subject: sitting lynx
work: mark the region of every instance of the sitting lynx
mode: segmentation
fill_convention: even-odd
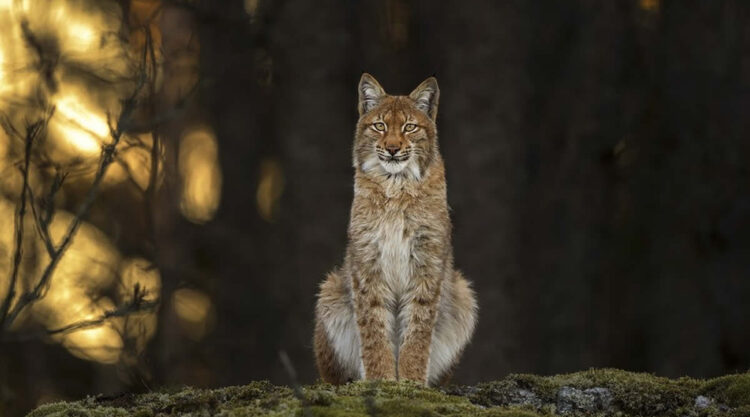
[[[408,96],[389,96],[370,74],[363,74],[359,84],[359,119],[356,129],[353,154],[354,175],[354,195],[348,232],[349,241],[343,266],[329,274],[321,286],[316,308],[314,347],[318,369],[323,380],[336,384],[359,379],[405,379],[431,385],[442,383],[447,379],[474,330],[477,312],[476,297],[461,273],[453,269],[450,222],[447,203],[443,161],[438,151],[436,123],[439,90],[435,77],[428,78]]]

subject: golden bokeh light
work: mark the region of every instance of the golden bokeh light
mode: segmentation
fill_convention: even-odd
[[[5,132],[0,129],[0,172],[5,169],[5,161],[8,151],[8,138]]]
[[[5,53],[1,47],[0,48],[0,85],[4,84],[5,82]]]
[[[55,337],[70,353],[79,358],[108,364],[118,363],[123,345],[123,341],[118,331],[108,324],[78,330]],[[115,305],[113,301],[105,297],[87,309],[83,307],[80,311],[68,310],[72,315],[79,316],[81,320],[91,320],[96,319],[105,311],[114,309]]]
[[[66,144],[70,146],[75,152],[73,154],[80,157],[81,155],[90,157],[97,156],[101,150],[99,141],[89,131],[75,127],[77,126],[54,120],[50,124],[50,126],[59,137],[63,138]]]
[[[155,301],[160,297],[161,289],[161,276],[156,266],[144,258],[133,258],[122,261],[120,268],[121,281],[119,285],[119,297],[123,300],[128,300],[132,298],[134,289],[137,285],[145,294],[145,301]],[[119,319],[114,322],[116,327],[123,336],[135,341],[136,354],[145,349],[147,342],[156,334],[157,324],[157,316],[155,311],[148,311]],[[126,358],[132,362],[132,358]]]
[[[129,49],[124,40],[115,35],[121,24],[119,5],[112,1],[75,0],[58,0],[53,2],[4,0],[0,5],[0,98],[0,108],[14,125],[21,125],[33,117],[29,103],[39,103],[40,107],[55,106],[55,114],[50,122],[48,134],[48,156],[59,163],[83,157],[92,163],[110,134],[106,114],[118,114],[120,101],[129,85],[128,78],[132,72],[133,62]],[[39,52],[29,46],[29,36],[41,40],[41,48],[54,59],[54,66],[43,71],[29,71],[39,66]]]
[[[34,142],[34,152],[39,152],[47,166],[73,166],[85,175],[93,175],[103,145],[112,142],[109,119],[116,121],[121,110],[122,99],[132,92],[140,49],[134,49],[123,29],[120,2],[109,0],[0,0],[0,110],[6,121],[20,131],[29,123],[41,118],[48,107],[55,109],[43,136]],[[98,319],[133,300],[136,284],[144,292],[147,301],[160,299],[161,278],[158,270],[143,258],[123,258],[108,236],[92,223],[83,222],[57,265],[41,298],[23,312],[12,324],[12,330],[59,329],[82,321]],[[77,357],[103,363],[127,362],[123,353],[134,349],[140,352],[157,330],[156,312],[147,311],[106,320],[102,324],[56,334],[51,337]],[[210,188],[220,183],[216,145],[212,135],[207,146],[205,140],[187,140],[188,146],[213,156],[208,159],[187,155],[185,160],[192,170],[182,178],[188,178],[191,213],[197,218],[210,218],[218,205],[218,191],[200,194],[207,177]],[[152,135],[141,132],[140,136],[123,135],[121,145],[140,145],[118,147],[117,158],[102,182],[103,188],[129,178],[144,191],[151,181]],[[24,294],[35,286],[50,261],[47,247],[41,239],[28,206],[24,227],[23,257],[15,293]],[[5,196],[19,196],[23,177],[17,168],[19,155],[23,155],[23,140],[12,140],[0,129],[0,192]],[[0,297],[5,296],[15,243],[15,217],[17,202],[0,198]],[[57,209],[48,227],[54,247],[59,245],[74,218],[71,213]],[[42,172],[35,159],[29,171],[29,186],[37,197],[44,196],[49,187],[49,172]],[[55,198],[56,207],[65,207],[80,197],[66,188],[77,180],[71,175]],[[205,175],[194,175],[192,166],[196,172],[209,172]],[[154,36],[156,52],[161,47]],[[152,29],[158,29],[158,22],[153,22]],[[157,171],[157,186],[162,179]]]
[[[11,196],[15,197],[20,195],[23,185],[23,177],[22,173],[18,168],[17,150],[13,149],[15,144],[17,146],[19,141],[11,141],[9,136],[0,128],[0,194],[7,198]],[[39,172],[33,169],[29,171],[28,180],[28,186],[36,195],[43,193],[44,181]],[[57,201],[62,201],[63,196],[59,195]],[[33,228],[30,233],[34,233]]]
[[[18,68],[23,68],[30,65],[28,58],[13,52],[17,52],[17,48],[10,47],[15,41],[14,37],[10,36],[5,36],[7,33],[0,31],[0,110],[7,111],[12,104],[30,96],[38,82],[38,78],[34,74],[27,71],[19,71]],[[6,22],[0,12],[0,28]],[[6,46],[5,50],[2,46]]]
[[[56,102],[56,109],[62,116],[82,129],[87,131],[100,138],[109,135],[109,128],[103,116],[99,115],[84,105],[80,97],[70,95],[59,98]]]
[[[282,195],[284,186],[284,180],[283,171],[280,164],[276,159],[270,158],[266,158],[261,162],[260,169],[260,176],[256,194],[256,202],[259,215],[266,221],[271,222],[275,220],[279,205],[279,201]]]
[[[100,152],[101,144],[109,134],[109,127],[104,116],[97,113],[83,103],[80,96],[69,94],[55,100],[56,110],[52,123],[67,143],[73,147],[76,154],[96,155]]]
[[[123,260],[106,235],[90,224],[84,222],[52,275],[45,296],[24,313],[14,325],[13,330],[19,330],[31,319],[49,329],[58,329],[78,322],[100,318],[108,311],[115,309],[116,305],[130,302],[136,284],[145,292],[145,301],[155,301],[160,297],[161,281],[159,271],[143,258],[131,258]],[[157,320],[155,312],[148,311],[125,318],[112,319],[94,327],[89,327],[53,336],[53,340],[58,342],[77,357],[102,363],[115,363],[121,360],[124,347],[124,336],[134,341],[137,352],[141,352],[156,331]],[[27,258],[23,265],[30,263],[24,270],[16,287],[18,294],[27,290],[36,282],[49,260],[42,242],[36,237],[33,228],[27,226],[26,239],[31,246],[25,247]],[[0,198],[0,252],[10,255],[14,249],[13,234],[15,205]],[[73,215],[59,211],[49,227],[54,242],[59,242],[66,232]],[[10,268],[10,256],[2,256],[0,260],[0,297],[5,296]],[[116,288],[117,303],[110,298],[95,296],[106,292],[111,287]],[[27,219],[28,226],[32,219]]]
[[[150,262],[142,258],[132,258],[123,261],[120,267],[121,282],[119,288],[120,297],[125,299],[132,295],[133,288],[137,285],[146,293],[146,298],[152,300],[157,298],[161,290],[161,277],[157,268]]]
[[[256,17],[258,7],[260,2],[260,0],[244,0],[244,7],[247,14],[252,18]]]
[[[90,61],[105,57],[112,58],[122,53],[117,45],[118,41],[112,42],[113,37],[108,35],[120,25],[120,12],[115,2],[107,1],[66,0],[46,1],[26,1],[11,7],[17,19],[26,19],[33,33],[47,33],[53,36],[59,45],[61,55],[67,59]],[[108,65],[116,62],[101,62]]]
[[[92,301],[91,294],[97,294],[116,283],[116,266],[119,262],[119,253],[102,232],[92,225],[84,223],[81,227],[51,276],[49,286],[45,296],[34,305],[33,312],[38,320],[48,328],[58,328],[103,314],[105,310],[103,306]],[[58,212],[50,225],[50,232],[53,242],[60,242],[73,218],[71,214]],[[43,270],[49,262],[49,258],[41,240],[37,240],[38,270],[33,274],[34,280],[41,276]],[[75,339],[68,344],[74,346]]]
[[[86,285],[91,290],[113,284],[116,276],[112,266],[119,264],[119,254],[117,250],[104,233],[91,224],[84,222],[79,228],[66,253],[61,259],[52,277],[53,284],[61,285],[66,281],[74,286]],[[58,212],[53,219],[48,230],[54,243],[59,244],[66,233],[73,219],[71,214],[63,212]],[[42,265],[46,265],[49,256],[44,252]],[[51,287],[49,292],[53,292]]]
[[[104,325],[98,327],[87,329],[79,330],[63,337],[61,343],[71,354],[80,358],[107,364],[113,364],[118,362],[123,345],[122,339],[115,329]]]
[[[19,85],[20,78],[26,78],[13,73],[12,68],[22,68],[30,64],[30,60],[26,51],[18,51],[23,48],[21,33],[20,29],[16,23],[10,10],[11,2],[7,1],[4,3],[0,0],[0,28],[4,28],[0,32],[0,109],[4,109],[12,96],[20,92],[27,90],[26,85]]]
[[[160,0],[132,0],[130,3],[129,23],[131,27],[144,29],[131,32],[129,38],[129,43],[132,50],[138,53],[148,46],[149,39],[153,46],[153,57],[157,63],[156,74],[156,79],[152,81],[156,89],[161,90],[163,83],[163,44],[162,40],[161,25],[163,14],[163,8]]]
[[[7,282],[10,271],[11,263],[11,258],[10,254],[13,252],[14,246],[13,232],[14,228],[14,219],[15,207],[10,201],[0,198],[0,254],[4,254],[0,258],[0,299],[4,299],[7,293],[8,281]],[[20,284],[15,287],[20,288]]]
[[[129,137],[125,139],[125,143],[120,146],[117,156],[117,163],[111,165],[104,179],[104,183],[108,185],[117,184],[129,179],[136,187],[142,191],[146,190],[151,182],[152,160],[153,138],[152,134],[143,134],[136,137]],[[155,181],[155,185],[157,188],[163,183],[163,165],[161,162],[164,157],[164,149],[162,145],[155,156],[159,159]]]
[[[220,202],[222,179],[218,157],[218,146],[213,132],[206,128],[197,128],[190,131],[181,138],[179,152],[178,165],[183,185],[180,206],[181,211],[185,218],[195,223],[205,223],[213,218]]]
[[[13,329],[17,330],[30,318],[50,329],[56,329],[78,322],[97,318],[115,306],[114,302],[105,297],[101,298],[91,297],[114,284],[117,275],[114,268],[119,263],[119,254],[103,233],[89,224],[83,224],[51,277],[44,297],[24,312],[18,321],[14,322]],[[109,326],[103,325],[53,336],[54,340],[58,341],[73,354],[84,359],[107,363],[117,362],[123,343],[119,333]],[[49,257],[41,240],[37,238],[32,227],[28,227],[31,219],[27,218],[26,242],[30,245],[25,245],[26,258],[16,288],[19,294],[34,286],[49,261]],[[14,250],[14,204],[0,199],[0,249],[3,253],[12,254]],[[58,212],[50,225],[50,232],[54,242],[59,242],[73,217],[65,212]],[[0,259],[0,295],[5,296],[10,268],[10,256]]]
[[[205,293],[193,289],[183,288],[175,291],[172,298],[172,304],[175,312],[179,320],[180,327],[187,336],[194,340],[198,340],[204,337],[213,327],[215,320],[215,315],[212,303],[209,297]]]
[[[66,25],[67,32],[71,45],[75,45],[75,48],[86,51],[90,50],[95,47],[97,40],[97,34],[94,28],[83,23],[79,22],[74,22]]]
[[[660,6],[660,0],[639,0],[639,4],[640,8],[646,11],[651,12],[655,12],[659,10]]]

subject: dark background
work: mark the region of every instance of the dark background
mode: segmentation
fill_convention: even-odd
[[[750,369],[750,147],[747,111],[750,101],[750,3],[744,0],[492,1],[342,1],[260,0],[251,19],[242,0],[171,3],[190,24],[200,44],[200,87],[190,117],[208,123],[216,133],[223,181],[220,206],[213,220],[199,226],[181,218],[166,190],[157,204],[156,252],[139,247],[137,228],[123,252],[146,253],[162,273],[163,287],[159,329],[137,366],[103,365],[74,358],[58,345],[30,341],[12,344],[6,352],[15,410],[28,410],[43,398],[78,398],[89,394],[147,390],[176,385],[220,386],[264,379],[283,384],[292,382],[278,359],[280,351],[288,352],[302,384],[316,380],[311,345],[313,307],[318,283],[343,257],[352,190],[351,144],[356,118],[356,84],[363,70],[374,75],[389,93],[406,94],[426,77],[436,74],[441,90],[438,124],[441,150],[446,165],[456,264],[475,285],[480,307],[478,328],[453,381],[467,384],[499,378],[511,372],[551,374],[597,367],[613,367],[668,376],[710,377]],[[170,309],[170,290],[192,287],[210,295],[215,315],[210,330],[196,341],[180,333]],[[280,167],[284,188],[270,218],[259,215],[256,192],[267,161]],[[137,211],[106,219],[125,224],[139,218]],[[178,125],[163,128],[164,138],[177,137]],[[166,38],[170,25],[161,23]]]

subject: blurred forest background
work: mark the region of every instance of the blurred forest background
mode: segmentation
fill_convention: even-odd
[[[264,379],[290,384],[278,353],[287,352],[303,384],[315,381],[311,342],[314,295],[324,274],[342,260],[352,192],[351,144],[356,118],[356,84],[362,71],[373,73],[390,93],[406,93],[434,72],[442,89],[438,123],[452,210],[456,264],[474,283],[481,303],[478,330],[456,373],[455,382],[470,383],[498,378],[510,372],[557,373],[595,367],[615,367],[667,376],[708,377],[750,368],[750,151],[750,4],[745,0],[684,1],[672,0],[343,1],[255,0],[0,0],[0,315],[0,415],[19,415],[42,402],[182,385],[213,387]]]

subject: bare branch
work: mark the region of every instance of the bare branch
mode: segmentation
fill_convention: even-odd
[[[4,327],[7,321],[11,306],[15,298],[15,289],[18,277],[20,266],[23,256],[24,219],[26,214],[27,196],[30,190],[29,185],[29,171],[33,144],[38,135],[45,129],[48,118],[46,118],[27,126],[25,138],[25,147],[23,167],[21,168],[22,176],[22,186],[19,204],[15,216],[15,246],[10,276],[6,295],[0,307],[0,330]]]
[[[11,338],[7,336],[2,339],[7,340],[20,341],[31,340],[46,337],[73,333],[78,331],[96,327],[103,325],[109,321],[116,318],[128,317],[138,313],[153,312],[159,304],[161,300],[146,300],[147,292],[136,283],[133,290],[133,295],[130,301],[111,310],[106,311],[96,318],[74,322],[58,328],[36,331],[13,335]]]
[[[28,190],[31,203],[32,213],[35,221],[35,225],[49,256],[51,257],[55,256],[55,246],[49,231],[49,226],[54,215],[54,199],[57,193],[61,188],[68,173],[63,173],[58,170],[55,175],[52,185],[47,195],[42,201],[44,212],[40,212],[36,207],[37,200],[31,188]]]
[[[158,175],[160,162],[160,137],[158,129],[154,128],[151,134],[152,140],[150,154],[150,171],[149,180],[144,195],[143,207],[150,241],[153,252],[152,257],[156,260],[156,229],[154,213]],[[152,34],[149,26],[146,26],[146,32],[147,46],[150,51],[149,55],[152,73],[152,79],[156,79],[157,75],[157,63]],[[150,97],[149,95],[151,111],[152,115],[156,113],[156,105],[155,100],[156,96],[155,83],[151,82]]]
[[[72,242],[76,233],[88,214],[98,194],[101,183],[109,167],[114,160],[116,149],[125,131],[127,124],[136,108],[138,97],[147,80],[145,72],[147,55],[144,49],[141,71],[138,82],[131,95],[123,101],[122,109],[114,127],[110,123],[111,142],[103,146],[97,170],[92,184],[63,237],[53,253],[39,280],[32,290],[23,294],[15,305],[8,313],[3,315],[2,327],[0,327],[0,331],[6,331],[21,312],[42,298],[52,276],[63,255]],[[15,286],[15,280],[11,283]]]
[[[137,283],[134,287],[134,293],[131,301],[112,310],[105,311],[102,315],[94,319],[86,320],[73,323],[67,325],[59,328],[46,330],[46,334],[51,336],[61,334],[70,333],[88,328],[100,326],[110,319],[129,316],[136,313],[151,311],[159,304],[159,300],[154,300],[150,301],[145,299],[146,293]]]
[[[9,290],[0,306],[0,341],[9,340],[8,331],[21,314],[45,296],[55,271],[90,212],[97,198],[108,169],[112,163],[120,163],[132,177],[130,168],[119,155],[123,148],[147,145],[139,138],[133,138],[134,145],[129,142],[133,133],[151,132],[151,174],[145,192],[145,208],[149,223],[153,226],[152,208],[158,186],[158,174],[161,163],[161,139],[157,128],[180,114],[189,99],[198,88],[197,81],[189,93],[164,112],[157,114],[157,101],[156,80],[158,69],[157,53],[149,24],[157,12],[139,29],[146,33],[146,44],[141,52],[140,61],[134,64],[135,74],[134,85],[130,95],[121,102],[121,109],[118,115],[107,115],[110,140],[102,146],[98,161],[94,169],[82,159],[62,167],[53,161],[32,153],[32,144],[47,122],[30,125],[26,133],[26,151],[23,162],[23,186],[16,216],[16,248],[9,286]],[[55,197],[62,187],[68,174],[93,171],[93,179],[60,240],[53,240],[50,229],[55,213]],[[160,300],[147,300],[142,286],[135,284],[131,300],[94,318],[74,322],[64,326],[20,335],[29,338],[66,334],[103,325],[110,320],[156,309]],[[16,291],[20,267],[23,258],[24,226],[27,204],[31,205],[30,209],[36,230],[44,245],[49,258],[37,280],[30,280],[29,285],[18,295]],[[58,64],[45,41],[35,35],[24,20],[21,24],[25,43],[39,56],[33,69],[41,73],[48,90],[55,91],[57,86],[50,74]],[[29,186],[29,174],[32,164],[37,169],[55,169],[55,176],[48,191],[37,196]],[[21,137],[8,117],[0,117],[0,123],[9,133]],[[145,108],[150,112],[150,119],[139,122],[136,111]],[[98,82],[110,81],[96,73],[90,74],[87,79]],[[43,103],[29,103],[33,105],[47,105]],[[12,339],[19,338],[17,332]]]
[[[31,207],[36,229],[41,239],[44,244],[47,251],[47,254],[51,257],[55,255],[55,251],[54,244],[49,233],[48,224],[44,222],[44,220],[39,212],[36,208],[36,199],[34,195],[32,190],[30,188],[29,193],[29,197],[31,201]]]
[[[57,83],[54,72],[60,54],[45,52],[51,45],[44,45],[41,39],[32,32],[29,26],[29,22],[23,18],[20,25],[23,38],[26,43],[38,56],[38,62],[35,69],[40,73],[50,91],[57,91]]]

